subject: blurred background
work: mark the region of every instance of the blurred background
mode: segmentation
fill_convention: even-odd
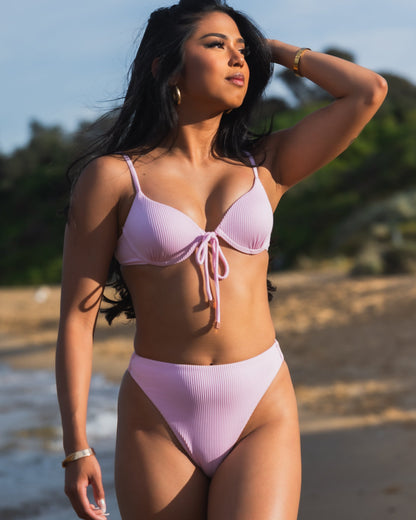
[[[299,401],[304,459],[304,479],[300,518],[310,520],[321,518],[413,519],[415,507],[416,454],[415,341],[416,291],[416,63],[410,50],[416,48],[416,4],[410,0],[350,2],[309,1],[256,3],[245,0],[230,3],[252,17],[269,37],[335,54],[382,73],[389,82],[389,96],[380,111],[343,156],[291,190],[283,199],[276,213],[271,252],[271,278],[278,287],[272,308],[278,337],[290,365]],[[53,374],[53,356],[58,316],[62,242],[68,191],[65,169],[101,128],[89,126],[117,104],[116,99],[123,95],[128,70],[150,11],[169,2],[116,2],[108,0],[60,4],[49,0],[23,1],[3,5],[0,23],[0,61],[2,72],[0,87],[0,291],[0,514],[4,519],[74,518],[63,492],[63,475],[59,467],[62,451]],[[91,442],[101,452],[108,488],[111,517],[118,519],[111,480],[117,385],[131,351],[132,324],[121,322],[109,329],[99,320],[89,423]],[[325,92],[276,65],[272,82],[252,121],[257,129],[271,123],[274,129],[290,126],[306,114],[331,101]]]

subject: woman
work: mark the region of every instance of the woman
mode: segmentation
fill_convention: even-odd
[[[65,238],[61,314],[57,353],[57,384],[63,424],[67,493],[79,518],[102,519],[106,508],[99,466],[85,433],[87,400],[91,370],[93,331],[113,254],[121,267],[121,301],[108,311],[110,320],[124,309],[138,318],[133,356],[120,388],[116,456],[116,489],[122,519],[193,519],[237,520],[296,519],[301,480],[299,432],[296,405],[289,373],[277,342],[268,306],[266,275],[272,214],[286,190],[340,154],[370,120],[386,96],[386,82],[377,74],[346,61],[274,40],[265,40],[248,19],[219,1],[187,2],[153,12],[132,68],[130,85],[116,122],[76,182],[72,196]],[[250,112],[271,77],[271,62],[290,68],[322,87],[334,97],[334,102],[304,119],[295,126],[256,139],[247,129]],[[86,490],[91,483],[98,507],[88,503]]]

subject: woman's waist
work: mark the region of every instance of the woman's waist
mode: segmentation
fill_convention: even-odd
[[[225,313],[219,328],[215,328],[212,320],[189,319],[185,320],[183,315],[180,319],[171,320],[168,315],[160,320],[154,320],[152,316],[148,314],[145,320],[137,319],[137,327],[134,346],[136,353],[147,358],[173,363],[203,364],[215,364],[230,363],[255,356],[273,343],[275,336],[274,326],[269,313],[256,313],[252,315],[244,316],[236,310],[235,314]]]
[[[137,331],[135,345],[137,353],[146,357],[172,362],[209,363],[235,355],[232,351],[232,346],[245,344],[245,349],[250,351],[248,357],[267,347],[274,339],[274,329],[270,314],[265,277],[263,283],[261,273],[257,272],[257,276],[249,271],[249,276],[237,277],[235,272],[216,286],[210,279],[211,294],[207,293],[205,284],[201,284],[201,274],[196,276],[196,270],[177,267],[173,273],[162,270],[159,278],[151,276],[152,272],[145,279],[141,276],[128,276],[128,284],[137,320]]]

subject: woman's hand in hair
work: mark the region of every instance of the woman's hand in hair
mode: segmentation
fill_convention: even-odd
[[[380,107],[387,93],[387,83],[381,76],[374,72],[349,61],[327,54],[306,50],[302,55],[298,64],[300,74],[326,91],[334,98],[333,102],[309,115],[292,127],[272,134],[266,140],[266,162],[275,181],[287,189],[331,161],[345,150],[358,135]],[[268,40],[273,62],[292,70],[299,48],[276,40]]]

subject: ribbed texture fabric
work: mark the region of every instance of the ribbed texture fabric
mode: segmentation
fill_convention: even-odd
[[[268,248],[273,224],[273,213],[266,193],[258,175],[257,168],[253,165],[254,179],[252,187],[229,207],[215,231],[208,232],[198,226],[188,215],[173,207],[150,199],[142,192],[134,165],[128,156],[124,156],[129,168],[136,191],[136,195],[129,212],[116,248],[116,257],[121,265],[146,264],[163,266],[181,262],[191,255],[207,234],[215,233],[236,249],[247,254],[255,254]]]
[[[268,197],[260,180],[253,159],[249,156],[253,166],[254,178],[252,187],[229,207],[215,231],[206,231],[198,226],[188,215],[173,207],[150,199],[142,192],[134,165],[128,156],[124,156],[129,168],[136,191],[136,195],[134,199],[116,247],[115,256],[121,265],[147,265],[166,266],[181,262],[193,254],[196,249],[202,247],[203,251],[197,254],[197,261],[203,266],[205,277],[205,289],[209,300],[214,300],[209,284],[209,261],[212,256],[211,266],[215,285],[216,313],[215,321],[218,327],[220,322],[220,299],[219,280],[228,277],[228,264],[218,240],[219,236],[235,249],[247,254],[256,254],[268,249],[273,225],[273,214]]]
[[[138,192],[131,207],[116,248],[116,257],[121,265],[151,265],[164,266],[178,263],[189,257],[203,238],[205,233],[190,217],[174,208],[154,201],[144,196],[142,192]]]
[[[221,223],[216,230],[216,234],[222,238],[230,245],[234,248],[247,254],[256,254],[268,248],[270,244],[270,237],[273,225],[273,213],[262,183],[256,175],[252,189],[244,195],[233,204],[225,214]]]
[[[193,462],[202,469],[205,474],[210,477],[214,474],[217,468],[235,444],[253,412],[279,370],[284,358],[277,340],[270,348],[258,356],[236,363],[216,365],[199,365],[173,364],[153,360],[133,354],[128,369],[132,377],[159,411]]]

